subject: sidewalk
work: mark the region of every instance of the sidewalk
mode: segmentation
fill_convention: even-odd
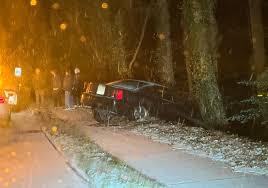
[[[106,151],[118,158],[124,161],[129,165],[146,175],[170,187],[187,188],[219,188],[227,188],[253,188],[267,188],[268,184],[268,177],[262,176],[257,176],[232,172],[229,167],[222,163],[212,161],[212,160],[195,156],[178,151],[174,151],[169,145],[154,142],[142,136],[138,136],[133,133],[123,130],[117,130],[112,128],[95,127],[81,126],[83,132]]]
[[[189,154],[187,154],[179,150],[174,151],[168,144],[160,144],[142,136],[139,136],[129,131],[110,127],[99,127],[89,126],[96,124],[96,121],[94,120],[90,111],[86,111],[81,109],[81,110],[69,112],[57,110],[52,113],[64,121],[68,121],[77,126],[88,136],[103,149],[118,158],[145,175],[154,179],[170,187],[187,188],[237,188],[264,188],[268,187],[268,176],[257,176],[240,173],[235,173],[226,165],[222,163],[213,161],[211,159],[203,158]]]

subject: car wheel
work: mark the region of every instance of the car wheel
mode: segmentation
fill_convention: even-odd
[[[141,121],[142,121],[148,117],[149,117],[149,110],[144,106],[142,105],[138,105],[140,106],[134,107],[133,112],[133,116],[134,120]]]

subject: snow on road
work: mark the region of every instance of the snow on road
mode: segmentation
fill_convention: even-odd
[[[13,122],[11,127],[7,128],[1,128],[0,133],[0,187],[21,188],[84,188],[88,187],[80,180],[66,164],[64,160],[54,149],[39,130],[40,130],[41,120],[31,114],[31,112],[22,112],[24,113],[17,114],[13,116]]]

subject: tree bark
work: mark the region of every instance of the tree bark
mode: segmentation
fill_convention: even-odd
[[[124,44],[125,36],[123,18],[123,13],[119,10],[115,18],[115,23],[116,31],[118,32],[115,32],[116,38],[115,38],[116,40],[114,46],[114,54],[117,64],[118,69],[117,70],[118,74],[121,79],[129,77],[128,76],[128,65],[126,61],[126,53]]]
[[[249,6],[250,17],[251,29],[251,33],[253,52],[252,56],[253,58],[253,63],[255,71],[256,72],[257,76],[264,70],[265,60],[265,56],[264,37],[264,32],[262,16],[262,5],[263,1],[261,0],[248,0]]]
[[[174,74],[174,70],[172,56],[172,51],[170,33],[170,16],[168,2],[167,0],[156,0],[156,4],[154,12],[154,19],[156,27],[157,40],[157,44],[156,55],[158,65],[160,80],[161,80],[163,84],[169,85],[173,85],[175,83]]]
[[[218,45],[219,41],[217,24],[214,12],[216,0],[184,0],[184,34],[185,56],[188,73],[188,79],[190,79],[193,95],[199,106],[202,117],[208,129],[209,128],[216,128],[223,127],[226,123],[225,112],[221,95],[218,86],[216,74],[217,70],[217,61]]]

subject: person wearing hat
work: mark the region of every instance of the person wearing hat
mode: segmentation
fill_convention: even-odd
[[[75,68],[74,72],[75,74],[73,83],[72,92],[73,97],[74,101],[74,105],[76,106],[80,106],[80,100],[82,93],[83,89],[83,85],[84,86],[82,81],[80,77],[80,70],[79,68]]]

